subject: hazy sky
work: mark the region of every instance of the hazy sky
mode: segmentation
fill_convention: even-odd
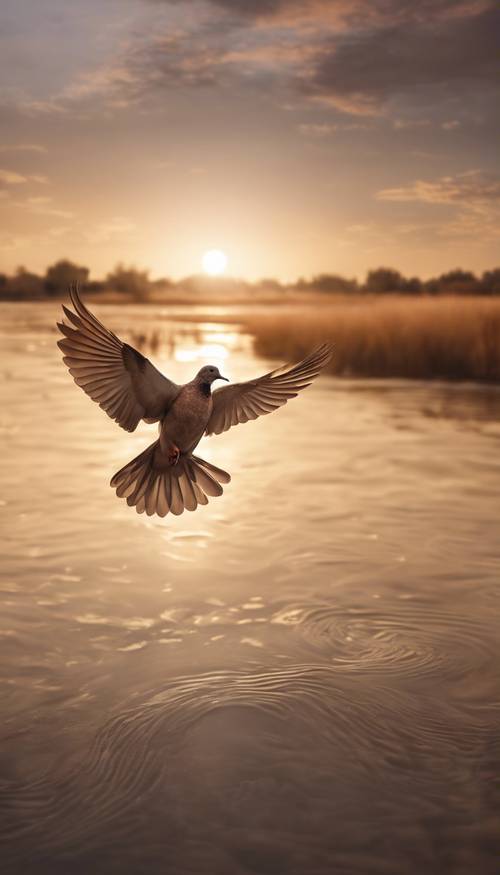
[[[63,255],[91,267],[93,277],[102,275],[118,261],[151,268],[153,275],[181,276],[198,271],[202,252],[215,246],[228,253],[231,273],[252,279],[268,275],[284,279],[326,271],[363,276],[367,268],[384,264],[424,277],[457,266],[481,271],[499,264],[500,178],[498,167],[498,56],[499,8],[491,0],[202,0],[2,0],[0,19],[0,270],[11,270],[20,264],[39,271]]]

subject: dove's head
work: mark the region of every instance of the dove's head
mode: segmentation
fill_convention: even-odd
[[[221,375],[217,367],[208,365],[207,365],[200,369],[196,376],[197,381],[202,384],[207,384],[210,386],[214,381],[219,380],[224,380],[229,382],[229,380]]]

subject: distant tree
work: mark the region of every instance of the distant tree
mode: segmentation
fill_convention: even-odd
[[[15,300],[22,299],[30,299],[43,297],[44,293],[44,282],[42,278],[36,274],[29,272],[21,265],[16,271],[15,275],[8,279],[5,294]]]
[[[392,293],[402,291],[405,281],[401,274],[394,269],[382,267],[368,272],[365,284],[365,291],[372,293]]]
[[[454,269],[438,277],[439,288],[441,293],[463,294],[472,294],[477,293],[481,290],[479,281],[475,275],[469,271],[464,271],[460,269]]]
[[[110,290],[121,292],[137,299],[145,298],[150,290],[151,283],[149,277],[149,271],[145,270],[142,271],[132,266],[127,267],[119,263],[112,272],[108,273],[106,280],[106,285]]]
[[[161,292],[171,290],[175,285],[171,279],[167,277],[162,277],[150,282],[154,289]]]
[[[88,281],[85,285],[87,292],[91,292],[93,294],[100,293],[104,290],[105,286],[104,282],[101,280],[91,280],[93,281]]]
[[[480,282],[481,290],[483,294],[494,295],[500,295],[500,268],[497,268],[490,271],[485,271],[482,276]]]
[[[417,277],[413,277],[406,279],[402,277],[402,282],[401,291],[405,293],[412,294],[419,294],[422,290],[422,281]]]
[[[432,278],[427,280],[423,283],[423,289],[426,293],[431,295],[435,295],[439,294],[440,289],[439,280],[436,278]]]
[[[353,292],[358,290],[358,284],[356,279],[349,279],[337,274],[325,273],[313,276],[311,280],[307,280],[300,278],[295,285],[295,289],[328,293],[346,293]]]
[[[273,278],[264,277],[255,284],[258,289],[263,289],[267,291],[278,292],[283,291],[283,287],[281,283],[277,280]]]
[[[309,288],[314,291],[333,293],[351,292],[357,290],[357,283],[355,279],[348,279],[342,276],[335,274],[321,274],[313,277],[309,284]]]
[[[48,268],[45,277],[45,289],[49,295],[57,295],[66,292],[70,286],[74,284],[83,285],[87,282],[89,274],[89,269],[85,267],[77,265],[63,258]]]

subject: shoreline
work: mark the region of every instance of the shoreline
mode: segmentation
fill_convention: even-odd
[[[333,343],[335,353],[325,372],[349,378],[392,378],[500,384],[500,298],[494,297],[380,295],[376,296],[320,296],[320,302],[306,298],[281,300],[279,305],[270,300],[196,299],[150,301],[146,304],[115,297],[111,299],[90,295],[85,299],[99,313],[100,308],[128,306],[149,311],[139,332],[131,332],[131,342],[148,354],[154,354],[164,343],[164,330],[169,322],[233,324],[252,336],[255,351],[264,358],[276,361],[298,361],[316,346],[325,341]],[[48,301],[26,302],[0,302],[9,308],[21,305],[34,315],[43,309],[30,307],[34,303],[52,306],[59,316],[59,307],[67,302],[64,297]]]

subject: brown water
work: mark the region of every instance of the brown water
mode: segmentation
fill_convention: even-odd
[[[202,442],[200,454],[234,475],[224,494],[193,514],[163,519],[138,517],[107,485],[112,474],[153,439],[156,427],[143,425],[131,436],[122,431],[71,382],[55,346],[55,305],[2,305],[1,512],[4,539],[0,623],[2,717],[0,770],[0,830],[4,873],[172,873],[176,875],[345,875],[497,874],[500,849],[500,675],[499,596],[500,389],[469,385],[344,381],[325,377],[279,412]],[[208,360],[234,379],[260,374],[272,364],[253,358],[250,339],[224,323],[170,323],[166,310],[106,307],[97,310],[124,338],[158,329],[156,361],[173,379],[184,380]]]

